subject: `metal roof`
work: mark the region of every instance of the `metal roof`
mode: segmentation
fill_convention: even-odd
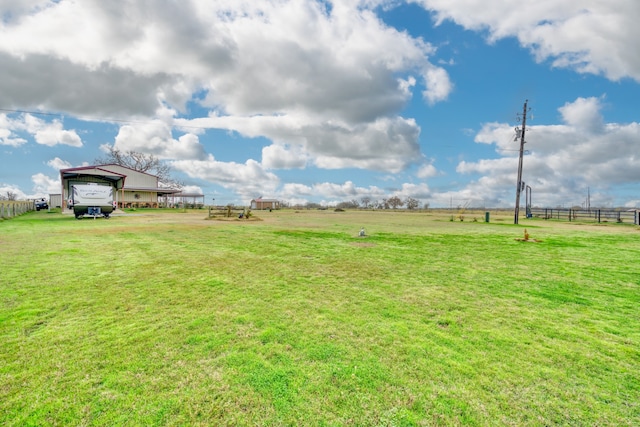
[[[126,176],[109,170],[94,166],[88,166],[86,167],[80,167],[64,169],[60,169],[61,179],[77,178],[77,177],[90,175],[94,176],[98,176],[115,184],[118,189],[123,188]]]

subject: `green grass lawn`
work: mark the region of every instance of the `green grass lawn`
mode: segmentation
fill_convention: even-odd
[[[528,219],[511,226],[512,217],[492,217],[492,223],[474,222],[469,214],[462,223],[437,214],[415,213],[306,211],[255,212],[262,221],[205,220],[206,211],[161,212],[139,211],[108,219],[78,219],[58,213],[35,212],[0,222],[0,424],[8,426],[85,425],[157,425],[464,426],[640,425],[640,232],[636,226],[570,224]],[[519,241],[525,228],[536,242]],[[369,236],[356,237],[363,225]]]

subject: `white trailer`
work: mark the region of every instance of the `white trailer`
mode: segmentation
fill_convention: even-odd
[[[108,218],[115,208],[113,196],[113,187],[91,183],[82,185],[72,185],[71,190],[71,195],[69,201],[69,207],[73,208],[74,214],[77,219],[81,219],[85,215],[89,215],[94,217],[101,216]]]

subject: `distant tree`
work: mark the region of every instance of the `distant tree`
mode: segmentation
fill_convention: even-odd
[[[428,210],[430,206],[430,203],[429,202],[425,202],[423,205],[423,209]]]
[[[309,202],[305,204],[306,209],[317,209],[321,207],[322,206],[318,203],[313,202]]]
[[[11,191],[7,191],[6,194],[6,200],[11,201],[16,201],[17,199],[17,193],[15,193]]]
[[[345,201],[341,202],[336,205],[336,208],[343,209],[357,209],[359,206],[358,202],[354,200],[350,200],[352,201]]]
[[[411,197],[407,197],[404,203],[405,203],[407,209],[409,210],[413,210],[418,208],[419,206],[419,201]]]
[[[137,171],[151,174],[157,176],[160,182],[164,184],[176,188],[184,187],[182,183],[171,176],[172,170],[170,166],[162,161],[154,155],[131,150],[123,152],[109,145],[108,150],[104,157],[94,159],[96,164],[115,164],[129,168]]]
[[[404,201],[402,201],[398,196],[394,196],[386,200],[388,204],[393,209],[398,209],[396,208],[401,207],[404,205]]]
[[[371,199],[368,197],[362,197],[361,199],[361,203],[364,208],[367,209],[368,209],[371,203]]]

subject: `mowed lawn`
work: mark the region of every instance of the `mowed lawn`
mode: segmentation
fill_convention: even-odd
[[[483,213],[465,216],[465,222],[432,213],[300,211],[255,212],[261,221],[205,220],[206,211],[160,212],[138,211],[108,219],[80,220],[59,213],[33,212],[0,223],[0,426],[86,425],[91,426],[289,426],[638,426],[640,421],[640,229],[632,225],[597,225],[525,220],[515,227],[509,214],[485,224]],[[358,238],[360,228],[364,226],[368,236]],[[526,227],[531,240],[521,242]]]

